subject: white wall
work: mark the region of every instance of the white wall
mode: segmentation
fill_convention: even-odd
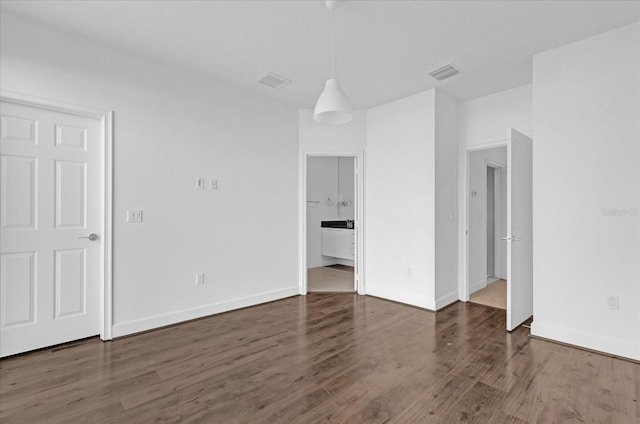
[[[1,89],[115,111],[114,170],[114,336],[125,334],[233,308],[292,295],[298,293],[297,264],[297,196],[298,144],[297,111],[272,101],[219,84],[203,77],[48,29],[2,12],[0,85]],[[219,191],[194,190],[196,176],[218,178]],[[144,224],[125,224],[125,211],[130,208],[144,209]],[[195,286],[195,275],[204,271],[206,285]]]
[[[461,147],[471,147],[506,140],[508,128],[513,128],[531,137],[532,129],[532,86],[529,84],[519,87],[459,103],[458,107],[459,121],[459,138]]]
[[[339,206],[339,200],[354,202],[354,157],[324,156],[312,156],[308,158],[307,167],[307,268],[320,267],[346,261],[335,258],[323,257],[321,253],[321,221],[328,220],[339,220],[354,219],[354,206]],[[353,261],[349,261],[344,265],[351,265]]]
[[[307,207],[306,211],[307,221],[307,230],[306,228],[307,239],[306,243],[307,249],[307,268],[311,268],[324,266],[321,250],[321,221],[336,219],[336,207],[338,176],[337,157],[309,157],[307,164]]]
[[[469,293],[473,292],[486,287],[487,271],[487,163],[502,165],[499,180],[495,182],[500,185],[501,192],[500,201],[500,208],[495,211],[500,217],[500,224],[497,228],[502,237],[506,237],[506,200],[507,146],[471,151],[469,155],[469,184],[467,194],[469,208],[468,221],[469,234],[468,241]],[[506,241],[500,240],[496,250],[499,252],[495,260],[500,263],[500,277],[506,278]],[[475,197],[470,194],[476,192]]]
[[[336,218],[342,220],[347,219],[354,220],[355,204],[355,188],[354,171],[355,157],[337,157],[338,164],[339,186],[337,197],[338,202],[335,206],[336,210]]]
[[[342,154],[360,152],[364,151],[366,143],[366,111],[354,111],[354,117],[352,121],[346,124],[340,125],[333,125],[319,124],[313,120],[313,110],[307,109],[301,109],[299,112],[299,148],[301,153],[321,153]]]
[[[435,89],[435,236],[435,308],[438,309],[458,300],[458,266],[457,262],[458,242],[458,199],[457,195],[458,177],[458,135],[457,102],[440,91]]]
[[[438,309],[457,300],[457,150],[457,105],[455,100],[434,89],[367,110],[367,121],[365,189],[366,226],[365,231],[365,274],[367,278],[366,292],[373,295],[433,310]]]
[[[435,90],[431,90],[367,110],[367,136],[365,188],[365,209],[366,213],[365,244],[366,259],[365,264],[366,293],[430,309],[435,309],[435,124]]]
[[[532,85],[523,86],[459,103],[458,108],[458,127],[459,143],[458,166],[458,213],[460,217],[458,225],[458,245],[459,291],[461,296],[464,291],[463,287],[466,283],[465,278],[468,271],[464,252],[466,227],[466,212],[468,196],[466,159],[468,150],[484,147],[490,147],[506,143],[509,128],[513,128],[531,137],[532,133]],[[469,278],[473,282],[480,278]],[[506,269],[502,269],[506,277]]]
[[[640,202],[640,22],[537,55],[533,59],[533,101],[535,137],[533,142],[534,262],[534,319],[532,334],[640,360],[640,219],[638,212]],[[620,296],[620,310],[607,310],[607,295]]]

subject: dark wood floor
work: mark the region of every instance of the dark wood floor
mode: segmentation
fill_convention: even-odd
[[[70,345],[0,360],[0,423],[13,423],[373,423],[615,423],[634,424],[640,422],[640,365],[634,363],[530,338],[525,327],[508,334],[505,330],[505,312],[480,305],[457,303],[436,314],[379,299],[348,294],[310,294],[224,314],[106,343],[91,339]]]

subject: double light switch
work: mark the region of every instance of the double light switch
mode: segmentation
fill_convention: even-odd
[[[203,189],[207,188],[207,186],[205,178],[198,177],[196,181],[196,188],[199,189]],[[217,190],[218,188],[218,182],[216,179],[210,178],[209,181],[208,188],[211,190]]]

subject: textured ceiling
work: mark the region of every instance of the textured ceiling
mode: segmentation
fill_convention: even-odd
[[[458,100],[474,98],[531,82],[531,58],[534,54],[637,21],[640,17],[640,1],[369,1],[344,0],[335,13],[336,75],[355,108],[364,109],[438,86]],[[235,86],[262,93],[298,107],[312,108],[330,73],[330,35],[331,15],[321,0],[302,1],[1,1],[2,12],[7,11],[83,37],[196,71]],[[275,91],[254,82],[266,70],[294,80],[292,84]],[[426,73],[452,61],[463,70],[462,74],[444,82],[435,82]]]

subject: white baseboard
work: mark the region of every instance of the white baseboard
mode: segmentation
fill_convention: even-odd
[[[307,261],[306,266],[307,264],[307,269],[320,267],[324,266],[323,262],[321,261]]]
[[[581,347],[635,360],[640,361],[640,346],[634,344],[627,341],[623,341],[586,333],[572,329],[555,325],[545,324],[534,318],[531,327],[531,335]]]
[[[118,337],[149,330],[186,321],[232,310],[242,308],[289,297],[294,296],[299,294],[299,286],[267,292],[255,295],[218,302],[194,308],[185,309],[122,323],[115,324],[112,329],[113,337]]]
[[[439,297],[438,299],[437,297],[435,304],[436,310],[438,310],[455,302],[460,299],[459,298],[458,294],[457,290],[455,291],[450,293]]]
[[[436,311],[436,304],[433,298],[417,296],[412,293],[403,292],[392,289],[380,287],[372,287],[368,285],[366,289],[366,294],[369,295],[410,305],[415,306],[432,311]]]
[[[469,285],[469,294],[473,293],[486,287],[487,283],[486,278],[485,279],[477,281]]]

